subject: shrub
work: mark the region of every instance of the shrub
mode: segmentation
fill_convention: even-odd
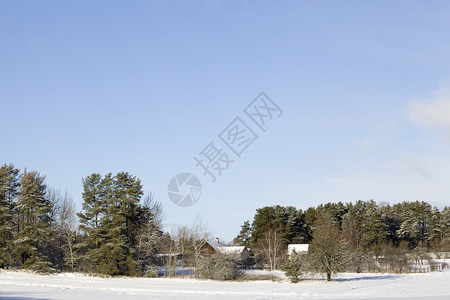
[[[144,276],[148,278],[157,278],[159,275],[159,270],[158,266],[149,266],[147,270],[146,271]]]
[[[400,273],[408,268],[408,264],[407,257],[405,252],[398,248],[389,247],[385,249],[384,254],[384,262],[389,268],[390,272]]]
[[[437,262],[430,260],[429,261],[430,267],[430,271],[432,272],[438,270],[440,270],[440,264]]]
[[[205,257],[201,257],[198,268],[196,272],[200,278],[204,279],[223,280],[231,280],[236,278],[239,274],[237,260],[233,257],[225,255],[218,254],[210,256]]]

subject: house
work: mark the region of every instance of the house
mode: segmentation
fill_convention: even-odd
[[[225,247],[217,247],[217,251],[222,254],[235,255],[240,255],[244,254],[249,251],[248,250],[247,247],[243,246],[229,246]]]
[[[216,238],[215,241],[208,241],[202,246],[200,251],[202,255],[210,255],[218,253],[220,253],[220,252],[219,248],[223,248],[228,247],[228,245],[219,241],[219,238]]]
[[[202,246],[201,251],[202,256],[206,256],[220,253],[221,254],[230,255],[234,256],[239,259],[239,263],[241,267],[249,268],[254,265],[254,256],[251,250],[244,246],[228,246],[227,244],[223,243],[216,237],[215,241],[208,241]]]
[[[202,255],[210,255],[219,253],[222,254],[235,255],[244,258],[249,256],[251,251],[246,247],[244,246],[228,246],[227,244],[220,242],[219,238],[216,238],[215,241],[207,241],[202,247],[200,251]]]
[[[304,254],[308,253],[309,245],[310,244],[289,244],[288,247],[288,255],[290,255],[293,253],[294,249],[296,253],[300,254]]]

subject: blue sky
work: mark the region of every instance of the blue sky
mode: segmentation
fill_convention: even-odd
[[[1,136],[0,161],[39,171],[47,176],[48,185],[67,190],[81,208],[82,178],[94,173],[127,171],[141,178],[146,192],[152,192],[164,205],[166,230],[190,223],[199,215],[214,235],[230,240],[238,233],[242,222],[253,217],[256,208],[275,204],[292,205],[302,209],[325,202],[368,200],[391,202],[424,200],[440,207],[450,204],[450,54],[450,3],[445,1],[75,1],[10,1],[0,0],[0,88]],[[269,127],[214,184],[195,165],[193,158],[229,124],[262,90],[283,109],[283,116],[272,121]],[[187,208],[176,207],[167,197],[167,184],[179,172],[194,172],[203,183],[203,195],[197,204]]]

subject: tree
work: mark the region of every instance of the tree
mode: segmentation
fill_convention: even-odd
[[[342,236],[347,242],[349,246],[352,251],[356,251],[359,247],[362,234],[362,230],[361,227],[360,222],[353,211],[349,211],[345,216],[343,220],[342,227]]]
[[[239,274],[237,261],[235,257],[229,255],[219,254],[214,254],[216,255],[207,256],[200,258],[199,264],[197,272],[199,277],[203,279],[224,280],[231,280],[236,278]]]
[[[292,243],[307,242],[309,239],[308,227],[305,218],[305,214],[300,210],[298,210],[294,207],[290,206],[284,207],[277,205],[275,206],[267,206],[257,210],[252,223],[251,243],[257,247],[260,247],[260,243],[265,237],[265,232],[270,229],[279,231],[277,232],[281,237],[282,243],[285,245]]]
[[[195,274],[198,279],[199,276],[197,272],[199,266],[201,254],[201,249],[208,240],[210,235],[207,231],[206,226],[198,216],[194,221],[190,233],[191,235],[189,239],[191,244],[191,248],[193,261],[193,267],[195,268],[196,272]]]
[[[82,180],[83,186],[83,191],[82,195],[83,199],[82,208],[82,212],[77,213],[80,225],[79,228],[84,234],[83,241],[76,246],[79,248],[84,249],[84,253],[81,257],[83,269],[86,265],[87,270],[97,272],[97,268],[101,255],[99,249],[104,239],[104,232],[103,223],[106,213],[106,203],[105,199],[106,195],[104,184],[106,180],[103,180],[101,175],[97,173],[94,173]]]
[[[20,185],[19,169],[16,169],[13,164],[0,166],[0,268],[9,268],[14,262],[13,256],[11,254],[13,250],[12,240],[15,232],[14,219],[14,208],[16,199]]]
[[[72,198],[67,191],[63,194],[58,190],[53,188],[48,188],[47,192],[47,196],[53,207],[55,221],[53,230],[54,234],[53,239],[56,248],[52,256],[52,260],[54,264],[59,266],[60,271],[67,270],[74,271],[75,265],[75,251],[74,246],[76,234],[74,226],[75,226],[75,205]]]
[[[190,229],[186,226],[182,226],[177,229],[175,237],[177,245],[178,250],[181,255],[181,273],[183,278],[184,276],[184,271],[186,260],[187,255],[188,257],[188,251],[189,247],[188,245],[189,239],[188,241],[190,234],[191,236]]]
[[[433,234],[431,225],[432,217],[431,205],[425,202],[414,201],[416,202],[405,202],[395,205],[396,210],[401,222],[398,230],[398,234],[403,240],[407,241],[410,248],[414,248],[419,244],[428,247],[430,246],[429,242],[431,239]]]
[[[346,244],[341,235],[338,222],[333,218],[329,212],[326,212],[319,215],[315,223],[315,227],[313,233],[313,238],[308,255],[309,266],[308,269],[310,272],[327,273],[327,281],[331,281],[331,275],[345,270],[347,263]]]
[[[121,172],[112,178],[109,173],[105,178],[107,180],[104,185],[106,207],[105,212],[106,216],[103,223],[105,242],[100,246],[99,251],[101,257],[98,267],[100,273],[111,275],[134,275],[136,271],[135,248],[137,230],[139,226],[139,220],[138,216],[140,199],[143,193],[140,180],[128,173]]]
[[[141,273],[145,273],[147,265],[155,265],[157,262],[156,254],[160,251],[162,239],[162,230],[161,232],[163,213],[161,203],[154,201],[153,194],[148,194],[144,199],[139,211],[139,228],[137,231],[136,245],[137,265]]]
[[[18,195],[18,200],[14,209],[17,211],[18,231],[17,235],[14,240],[14,251],[21,266],[25,268],[40,270],[50,270],[51,266],[46,251],[51,232],[50,228],[52,220],[51,215],[52,205],[46,197],[46,190],[45,177],[34,171],[29,173],[25,170],[20,182],[21,186]]]
[[[381,214],[383,221],[385,225],[385,232],[386,234],[385,238],[386,242],[390,243],[394,246],[399,247],[400,239],[398,235],[398,231],[400,228],[400,219],[395,210],[391,205],[384,203],[380,205]]]
[[[262,247],[264,255],[268,262],[271,270],[273,273],[277,269],[284,255],[285,249],[282,239],[281,234],[276,230],[270,228],[265,231],[264,238],[262,242]]]
[[[386,226],[383,221],[380,211],[376,202],[372,200],[364,202],[365,206],[362,214],[360,224],[361,224],[362,232],[360,243],[362,247],[365,251],[373,249],[379,250],[381,245],[384,240],[386,236]]]
[[[297,253],[294,248],[292,254],[291,252],[283,265],[282,264],[282,269],[285,273],[286,276],[289,277],[292,283],[297,283],[299,279],[299,277],[302,273],[302,262],[304,259],[304,254]]]
[[[441,251],[450,251],[450,207],[446,206],[442,211],[441,214],[441,218],[439,224],[441,235],[441,243],[440,248],[441,246]]]
[[[238,246],[244,246],[249,247],[251,236],[252,228],[249,221],[248,220],[244,222],[245,223],[241,226],[241,230],[237,237],[233,240],[233,244],[237,245]]]
[[[83,212],[78,214],[81,223],[80,228],[86,235],[84,246],[87,250],[82,257],[85,263],[92,265],[94,271],[104,274],[113,275],[132,275],[137,273],[137,260],[140,238],[139,232],[143,223],[149,225],[143,220],[151,218],[149,210],[141,207],[140,200],[143,194],[141,180],[125,172],[121,172],[114,176],[110,173],[102,177],[98,174],[93,174],[82,181],[84,189],[83,198]]]

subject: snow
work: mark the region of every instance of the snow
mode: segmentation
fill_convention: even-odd
[[[123,299],[250,299],[420,299],[450,299],[450,269],[446,270],[419,274],[377,274],[366,273],[362,274],[350,273],[341,274],[331,282],[327,282],[319,276],[313,279],[304,280],[297,284],[291,284],[285,278],[275,282],[267,280],[236,282],[224,282],[188,279],[146,278],[104,278],[87,276],[82,274],[76,274],[40,275],[24,272],[4,271],[0,272],[0,299],[30,300],[39,299],[106,299],[110,300]],[[265,271],[253,271],[258,274],[272,274]],[[276,276],[283,277],[279,271]]]

